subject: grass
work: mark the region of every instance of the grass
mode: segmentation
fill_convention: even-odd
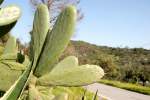
[[[62,93],[67,93],[68,95],[68,100],[82,100],[82,96],[84,95],[85,89],[81,87],[62,87],[58,86],[53,89],[53,93],[56,95],[58,95]],[[92,100],[95,94],[91,92],[87,91],[86,90],[85,96],[86,100]],[[97,98],[96,100],[98,100]]]
[[[144,94],[149,95],[150,95],[150,87],[140,86],[142,85],[128,83],[116,81],[110,80],[101,79],[103,80],[100,80],[100,83],[109,85],[120,88],[132,91]]]

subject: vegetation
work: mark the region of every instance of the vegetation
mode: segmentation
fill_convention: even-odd
[[[2,98],[2,100],[8,100],[27,99],[32,100],[37,98],[47,100],[47,99],[54,100],[65,100],[69,98],[80,98],[84,97],[88,99],[93,97],[92,94],[88,93],[82,96],[85,90],[82,88],[71,87],[74,86],[81,86],[93,83],[99,81],[103,75],[105,70],[105,76],[104,78],[134,83],[138,83],[142,82],[143,86],[124,83],[122,83],[115,81],[102,80],[103,83],[130,90],[146,94],[150,94],[149,91],[150,91],[149,87],[142,87],[148,84],[145,83],[150,81],[150,51],[145,49],[139,48],[135,48],[131,49],[127,48],[115,48],[103,46],[98,46],[87,43],[80,41],[72,41],[67,48],[67,46],[72,35],[74,31],[77,11],[73,6],[68,6],[60,10],[59,16],[50,18],[49,13],[50,8],[48,8],[52,5],[48,3],[52,0],[45,1],[41,0],[42,2],[46,2],[47,5],[42,4],[38,5],[34,18],[33,29],[31,32],[31,40],[30,45],[28,49],[28,56],[24,56],[21,52],[19,54],[17,49],[16,39],[7,33],[14,27],[17,21],[20,16],[20,9],[15,6],[9,6],[5,8],[0,8],[0,41],[3,43],[0,47],[0,80],[1,78],[0,85],[1,95],[5,94]],[[51,21],[56,20],[55,24]],[[50,23],[55,25],[51,27]],[[0,0],[0,4],[4,1]],[[5,49],[3,46],[6,44]],[[79,63],[77,62],[79,57]],[[8,77],[5,80],[4,77]],[[60,2],[56,0],[55,2]],[[104,71],[100,68],[102,67]]]
[[[124,89],[136,92],[144,94],[150,95],[150,87],[148,87],[142,86],[138,84],[134,84],[122,82],[110,80],[106,80],[102,79],[101,81],[100,79],[100,83],[101,83],[113,86]]]
[[[5,47],[0,57],[0,79],[3,81],[0,81],[0,90],[5,93],[1,100],[36,100],[34,99],[43,100],[67,100],[71,97],[78,99],[83,97],[87,99],[89,95],[85,94],[82,96],[77,95],[71,96],[69,95],[77,94],[76,89],[79,93],[82,88],[75,88],[81,86],[82,86],[96,82],[98,82],[104,74],[104,72],[102,68],[96,65],[92,65],[88,64],[80,65],[78,63],[78,58],[74,56],[69,56],[58,62],[58,59],[63,51],[68,44],[71,37],[74,31],[76,19],[76,8],[73,6],[68,6],[64,9],[62,11],[58,17],[53,28],[50,28],[49,18],[49,12],[47,6],[43,4],[39,4],[37,8],[34,19],[33,25],[33,29],[31,33],[31,39],[29,53],[29,58],[21,53],[22,52],[18,53],[17,43],[15,38],[10,35]],[[14,24],[12,26],[11,24],[17,21],[20,16],[20,9],[15,6],[11,6],[4,8],[0,9],[1,13],[0,14],[0,27],[3,31],[0,31],[0,38],[7,34],[8,30],[10,30]],[[60,93],[60,90],[64,88],[59,86],[64,86],[65,91]],[[97,100],[96,99],[97,92],[93,98],[93,100]],[[7,14],[8,18],[4,15]],[[5,29],[4,26],[8,28],[8,29]],[[87,78],[86,76],[90,74]],[[15,9],[15,14],[14,12]]]
[[[73,55],[78,57],[79,59],[79,63],[82,64],[88,63],[93,64],[99,65],[100,66],[104,69],[105,73],[105,74],[104,78],[109,79],[117,80],[122,81],[134,83],[141,83],[142,81],[142,85],[145,85],[146,81],[150,81],[150,50],[148,50],[141,48],[132,48],[132,49],[125,47],[127,48],[117,48],[102,46],[98,46],[94,45],[81,41],[71,41],[71,42],[68,47],[63,54],[62,57],[63,58],[66,56]]]

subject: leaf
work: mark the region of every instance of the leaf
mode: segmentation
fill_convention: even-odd
[[[34,64],[33,66],[35,67],[38,59],[42,50],[46,36],[48,32],[50,24],[49,26],[49,21],[50,23],[49,19],[50,21],[49,16],[49,12],[47,6],[43,4],[40,4],[37,8],[37,9],[35,13],[34,21],[33,25],[33,29],[31,33],[31,37],[32,39],[31,43],[31,47],[30,49],[32,54],[30,54],[30,59],[33,59],[32,57],[34,57]]]
[[[49,33],[48,31],[48,35],[46,39],[44,49],[39,61],[39,62],[34,72],[34,76],[35,74],[38,78],[39,77],[45,74],[46,73],[50,72],[54,65],[57,61],[59,57],[64,50],[68,44],[71,37],[74,31],[76,19],[76,9],[72,6],[68,6],[67,8],[63,10],[61,14],[59,16],[53,28]]]
[[[29,91],[28,90],[24,90],[22,94],[18,100],[28,100],[28,95]]]
[[[11,5],[4,8],[1,8],[0,11],[0,37],[1,37],[10,31],[15,25],[21,14],[21,12],[20,8],[14,5]]]
[[[98,90],[97,90],[93,98],[93,100],[96,100],[97,96]]]
[[[87,91],[87,88],[86,90],[85,88],[84,93],[82,97],[82,100],[86,100],[86,95],[85,95]]]
[[[96,65],[87,65],[89,64],[85,65],[77,66],[76,65],[70,66],[71,65],[68,59],[72,60],[73,58],[71,57],[67,58],[66,58],[57,65],[54,68],[51,72],[45,75],[44,75],[37,80],[37,84],[44,86],[52,86],[50,85],[55,86],[55,85],[58,86],[81,86],[86,85],[99,81],[102,76],[103,78],[104,73],[103,69],[100,67]],[[76,58],[74,57],[74,61],[76,61]],[[62,63],[62,67],[61,65]],[[68,68],[67,66],[68,64]],[[60,71],[59,69],[60,67]]]
[[[16,38],[12,36],[11,35],[7,42],[5,47],[4,52],[3,54],[14,53],[16,53],[17,56],[17,52],[18,48],[17,50]]]

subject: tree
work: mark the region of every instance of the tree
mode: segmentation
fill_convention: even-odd
[[[148,66],[141,66],[141,68],[139,69],[141,69],[139,74],[138,75],[140,82],[141,80],[143,84],[141,85],[145,86],[146,81],[149,81],[150,83],[150,67]]]
[[[118,67],[115,63],[115,57],[111,55],[102,55],[102,54],[98,57],[97,62],[93,63],[96,64],[102,67],[104,70],[106,74],[105,77],[107,78],[111,78],[109,79],[114,78],[118,75]]]
[[[52,14],[50,19],[50,23],[52,23],[52,25],[55,21],[60,12],[68,5],[70,4],[76,6],[77,7],[80,2],[80,0],[29,0],[32,2],[30,3],[34,5],[35,8],[39,3],[43,3],[46,4],[51,14]],[[77,20],[79,21],[80,20],[84,17],[83,13],[82,13],[80,8],[77,10],[78,16]]]

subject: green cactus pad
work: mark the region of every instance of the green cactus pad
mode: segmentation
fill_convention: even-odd
[[[31,50],[30,58],[31,60],[33,56],[34,58],[34,64],[33,66],[35,67],[39,56],[41,52],[42,48],[44,44],[45,39],[49,29],[50,23],[49,23],[50,21],[49,16],[49,12],[47,6],[43,4],[40,4],[37,8],[37,9],[35,13],[34,21],[33,25],[33,29],[31,33],[31,39],[32,37],[31,46],[32,49],[29,50]]]
[[[18,71],[22,70],[22,71],[26,69],[26,67],[22,64],[14,62],[8,61],[2,61],[0,62],[4,64],[8,66],[6,67],[8,67],[12,70],[18,70]]]
[[[7,42],[3,53],[6,54],[10,53],[14,53],[17,54],[17,50],[18,50],[16,42],[16,38],[12,36],[11,35]]]
[[[10,24],[16,21],[17,19],[18,21],[19,16],[20,18],[21,12],[20,8],[14,5],[13,5],[3,8],[0,9],[0,26],[2,26]]]
[[[35,71],[34,74],[35,75],[38,77],[39,77],[45,74],[46,73],[47,73],[52,69],[54,65],[57,61],[59,57],[64,50],[66,48],[73,33],[75,28],[76,16],[76,10],[74,6],[68,6],[67,8],[63,10],[61,14],[59,15],[57,20],[53,28],[48,34],[43,52],[40,59]]]
[[[4,49],[4,47],[0,45],[0,57],[3,53]]]
[[[0,9],[0,37],[4,35],[9,32],[16,23],[21,14],[21,11],[19,7],[13,5],[3,8]]]
[[[4,95],[1,99],[2,100],[18,100],[18,99],[22,93],[24,89],[27,84],[27,82],[29,79],[29,77],[31,74],[32,63],[30,63],[27,68],[19,78],[16,82],[15,80],[15,82],[10,88]]]
[[[21,75],[23,70],[25,70],[25,67],[22,65],[18,63],[12,62],[0,62],[0,81],[1,79],[0,84],[0,90],[5,91],[9,89],[12,84],[13,86],[13,84],[16,80]]]
[[[0,61],[5,61],[3,60],[8,61],[10,61],[8,60],[16,62],[17,56],[15,53],[8,53],[6,54],[2,54],[0,57]]]
[[[80,65],[82,66],[76,65],[77,63],[76,59],[78,58],[72,57],[68,57],[55,66],[52,71],[49,73],[45,75],[44,75],[37,80],[37,84],[45,86],[55,85],[58,86],[81,86],[90,84],[98,81],[104,76],[104,72],[102,68],[98,66],[94,65]],[[74,62],[75,60],[74,65],[73,64],[73,60]],[[72,63],[70,63],[71,61]]]

